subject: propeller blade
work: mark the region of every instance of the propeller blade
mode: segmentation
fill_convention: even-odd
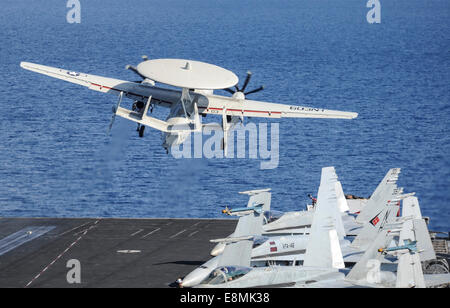
[[[246,95],[258,92],[264,89],[264,86],[262,86],[260,87],[255,89],[247,92],[243,94]]]
[[[251,71],[248,71],[247,74],[246,78],[242,87],[240,91],[243,92],[246,88],[250,80],[252,75]]]
[[[234,94],[235,92],[235,91],[229,88],[227,88],[222,90],[229,92],[230,94]]]
[[[127,65],[126,64],[125,69],[130,70],[137,74],[138,75],[143,79],[147,78],[146,77],[138,72],[137,68],[133,66],[129,65]]]

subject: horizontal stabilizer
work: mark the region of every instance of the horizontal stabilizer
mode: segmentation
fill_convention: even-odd
[[[153,117],[146,116],[142,117],[142,114],[138,113],[137,112],[120,107],[118,107],[116,113],[116,115],[121,117],[141,124],[158,130],[164,132],[168,132],[170,131],[168,123],[164,121],[157,119]]]

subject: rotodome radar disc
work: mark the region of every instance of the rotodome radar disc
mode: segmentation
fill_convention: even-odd
[[[238,77],[232,72],[218,66],[198,61],[179,59],[155,59],[142,62],[137,66],[138,72],[148,78],[157,82],[183,88],[208,90],[221,89],[232,87],[238,83]]]

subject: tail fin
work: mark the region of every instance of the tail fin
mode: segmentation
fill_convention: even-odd
[[[339,211],[342,213],[349,211],[349,207],[343,191],[343,189],[340,181],[337,181],[335,185],[336,185],[335,187],[338,204]]]
[[[395,218],[398,211],[398,206],[391,204],[387,205],[385,204],[383,209],[366,223],[351,244],[351,247],[356,249],[363,250],[367,250],[376,238],[382,228],[388,223],[392,223]]]
[[[388,234],[388,230],[381,230],[376,237],[364,254],[360,260],[360,261],[355,264],[352,269],[345,278],[351,281],[362,281],[371,283],[375,283],[379,280],[376,276],[379,272],[379,268],[381,261],[383,257],[379,249],[386,247],[391,240],[392,236]]]
[[[400,255],[398,265],[396,287],[401,288],[425,288],[425,283],[421,263],[421,256],[415,251],[408,250],[405,254]],[[417,219],[413,220],[404,221],[400,234],[400,238],[399,242],[415,242],[419,251],[419,243],[420,239],[416,235],[422,235],[422,227],[421,222],[426,223],[421,219]],[[415,228],[417,223],[418,229]]]
[[[414,219],[403,222],[403,227],[400,233],[399,243],[402,243],[406,240],[411,239],[415,239],[417,242],[417,249],[419,252],[420,261],[426,261],[436,259],[434,248],[425,222],[423,219]]]
[[[262,211],[255,211],[245,216],[240,217],[233,236],[237,239],[235,243],[231,239],[224,249],[223,253],[219,256],[218,266],[225,266],[229,265],[240,266],[250,266],[251,254],[253,243],[253,237],[262,233],[263,215],[264,211],[270,210],[271,194],[267,189],[263,191],[255,191],[241,192],[251,196],[248,203],[247,207],[254,207],[258,204],[262,204]]]
[[[397,273],[396,288],[411,288],[413,287],[418,288],[426,288],[419,255],[416,253],[407,252],[409,253],[402,254],[399,258]]]
[[[320,191],[320,187],[323,187],[324,191],[329,191],[336,200],[331,203],[329,209],[332,214],[334,226],[335,226],[339,239],[342,240],[346,235],[341,213],[345,210],[346,206],[348,210],[348,208],[342,188],[341,184],[338,180],[338,178],[334,167],[323,167],[322,170],[320,185],[319,189]],[[341,200],[344,199],[344,202]]]
[[[415,220],[416,219],[421,219],[422,217],[419,203],[417,197],[412,196],[404,199],[402,205],[402,216],[406,217],[407,216],[413,216]]]
[[[310,267],[333,268],[344,268],[343,255],[339,243],[338,233],[336,229],[336,221],[342,223],[341,216],[338,212],[336,193],[335,189],[335,185],[337,178],[333,167],[322,168],[321,182],[318,193],[316,209],[314,215],[310,233],[310,237],[307,246],[303,265]]]
[[[379,184],[364,207],[359,214],[355,220],[359,223],[364,223],[368,221],[374,217],[381,212],[389,199],[394,193],[394,192],[397,187],[396,182],[398,178],[400,172],[400,168],[394,168],[389,170],[383,179]]]
[[[263,231],[262,226],[263,228],[263,216],[264,212],[270,211],[271,205],[271,194],[270,189],[264,189],[260,190],[255,190],[240,192],[240,194],[245,194],[250,196],[247,207],[254,207],[257,205],[262,205],[257,221],[254,227],[255,228],[250,231],[254,233],[246,233],[253,235],[261,235]],[[236,237],[236,231],[238,232],[239,222],[235,232]],[[259,229],[257,225],[259,221]]]

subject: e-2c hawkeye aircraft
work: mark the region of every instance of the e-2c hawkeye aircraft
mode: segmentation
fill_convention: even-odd
[[[163,132],[163,141],[162,145],[168,153],[171,146],[181,144],[189,137],[192,132],[202,132],[204,127],[209,125],[221,129],[223,133],[222,149],[227,153],[227,137],[229,132],[238,122],[243,122],[245,117],[282,118],[309,118],[352,119],[357,117],[358,113],[329,110],[318,108],[279,104],[245,99],[247,95],[261,91],[263,86],[246,92],[252,73],[248,72],[242,88],[238,86],[238,77],[232,72],[218,66],[198,61],[179,59],[158,59],[150,60],[144,55],[144,61],[135,66],[127,65],[125,69],[130,69],[143,79],[133,82],[93,75],[25,62],[20,63],[22,68],[59,79],[87,87],[92,90],[118,95],[118,102],[113,108],[113,114],[109,128],[111,129],[116,115],[137,123],[139,136],[143,137],[146,125]],[[165,121],[149,116],[148,111],[152,111],[154,106],[160,106],[170,108],[170,113]],[[202,125],[201,118],[209,114],[216,115],[223,117],[221,125],[213,123]],[[131,110],[120,106],[124,97],[134,100],[133,106]],[[231,97],[216,95],[213,90],[222,89],[232,94]],[[181,91],[156,86],[156,82],[182,89]]]

